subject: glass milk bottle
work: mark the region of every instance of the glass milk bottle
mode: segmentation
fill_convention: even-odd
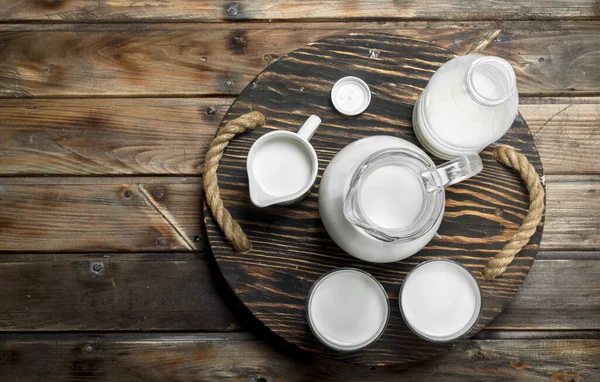
[[[474,54],[453,58],[438,69],[429,82],[415,105],[413,112],[413,124],[416,135],[423,147],[432,154],[443,159],[452,159],[469,153],[482,151],[485,147],[501,138],[511,126],[518,112],[518,97],[515,73],[510,64],[501,58]]]

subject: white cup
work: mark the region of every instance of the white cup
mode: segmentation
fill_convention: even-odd
[[[354,351],[367,347],[378,339],[386,328],[390,313],[390,307],[387,293],[383,287],[373,276],[366,272],[355,268],[340,268],[322,275],[312,286],[307,299],[306,308],[307,321],[312,332],[319,341],[330,348],[339,351]]]
[[[268,133],[257,139],[250,149],[247,160],[247,170],[249,181],[250,198],[253,204],[258,207],[265,207],[277,204],[290,204],[300,201],[309,194],[310,190],[316,179],[318,168],[318,160],[316,152],[309,141],[322,121],[318,117],[312,114],[306,121],[297,133],[279,130]]]
[[[462,264],[446,259],[436,259],[423,262],[410,271],[403,282],[399,295],[400,311],[408,327],[420,337],[432,342],[450,342],[465,338],[476,324],[481,316],[483,300],[481,290],[474,276]]]

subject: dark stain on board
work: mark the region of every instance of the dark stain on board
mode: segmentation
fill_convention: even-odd
[[[57,10],[63,8],[69,4],[69,0],[40,0],[40,1],[36,3],[39,4],[41,9],[48,10]]]
[[[0,365],[13,365],[17,364],[21,361],[21,357],[20,353],[14,350],[10,349],[8,349],[4,350],[0,349]]]
[[[227,48],[231,53],[240,55],[246,53],[248,46],[248,41],[247,32],[244,30],[234,30],[228,37],[227,44]]]

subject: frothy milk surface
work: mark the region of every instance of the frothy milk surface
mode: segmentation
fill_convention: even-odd
[[[471,275],[463,268],[456,264],[445,261],[435,261],[425,264],[415,270],[404,283],[401,298],[401,307],[404,318],[416,330],[429,337],[440,338],[451,336],[463,331],[472,325],[474,319],[479,312],[480,300],[477,284]]]
[[[387,321],[389,307],[387,297],[379,285],[370,277],[364,273],[352,270],[341,270],[325,276],[314,290],[310,301],[309,312],[311,316],[314,329],[329,342],[342,347],[357,346],[368,343],[380,334]]]
[[[311,170],[312,172],[312,159],[308,150],[302,143],[292,137],[284,136],[279,136],[275,139],[271,139],[265,142],[257,151],[254,158],[252,171],[256,181],[263,190],[274,196],[288,196],[302,190],[307,184],[312,183]]]
[[[419,177],[409,169],[401,166],[392,165],[382,167],[376,170],[366,178],[360,191],[359,203],[364,212],[373,223],[385,228],[399,228],[407,226],[419,215],[423,205],[423,184]]]
[[[496,85],[493,80],[488,77],[494,74],[485,74],[480,71],[476,70],[473,73],[473,84],[476,90],[483,96],[490,99],[499,99],[505,96],[503,93],[502,88]]]

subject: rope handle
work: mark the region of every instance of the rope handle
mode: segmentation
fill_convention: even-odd
[[[218,185],[217,170],[225,149],[235,136],[265,124],[267,119],[259,112],[250,112],[230,121],[218,131],[211,144],[205,160],[204,181],[204,187],[206,202],[215,220],[232,246],[235,252],[246,253],[251,250],[251,243],[239,224],[224,206]],[[529,210],[520,227],[510,240],[498,254],[488,262],[482,271],[484,278],[491,280],[503,274],[519,252],[527,245],[531,237],[535,234],[537,227],[541,220],[544,209],[544,192],[539,175],[525,156],[509,146],[499,146],[493,152],[493,157],[498,161],[514,169],[519,172],[528,189],[530,197],[530,205]]]
[[[231,215],[229,211],[224,207],[220,194],[220,190],[218,186],[217,170],[224,151],[228,144],[235,136],[265,124],[266,120],[263,114],[259,112],[250,112],[230,121],[223,127],[219,129],[215,137],[211,143],[205,159],[204,176],[203,182],[206,202],[214,218],[218,225],[222,230],[226,238],[232,245],[235,252],[242,253],[246,253],[250,251],[252,247],[251,243],[239,224]]]
[[[544,197],[545,193],[541,183],[540,177],[526,157],[511,147],[507,146],[499,146],[493,152],[493,157],[498,161],[516,170],[521,176],[528,190],[530,199],[530,204],[528,212],[516,233],[512,236],[510,240],[498,254],[488,262],[482,271],[484,278],[492,280],[504,273],[509,265],[520,251],[527,245],[531,237],[535,234],[537,227],[541,220],[544,209]]]

